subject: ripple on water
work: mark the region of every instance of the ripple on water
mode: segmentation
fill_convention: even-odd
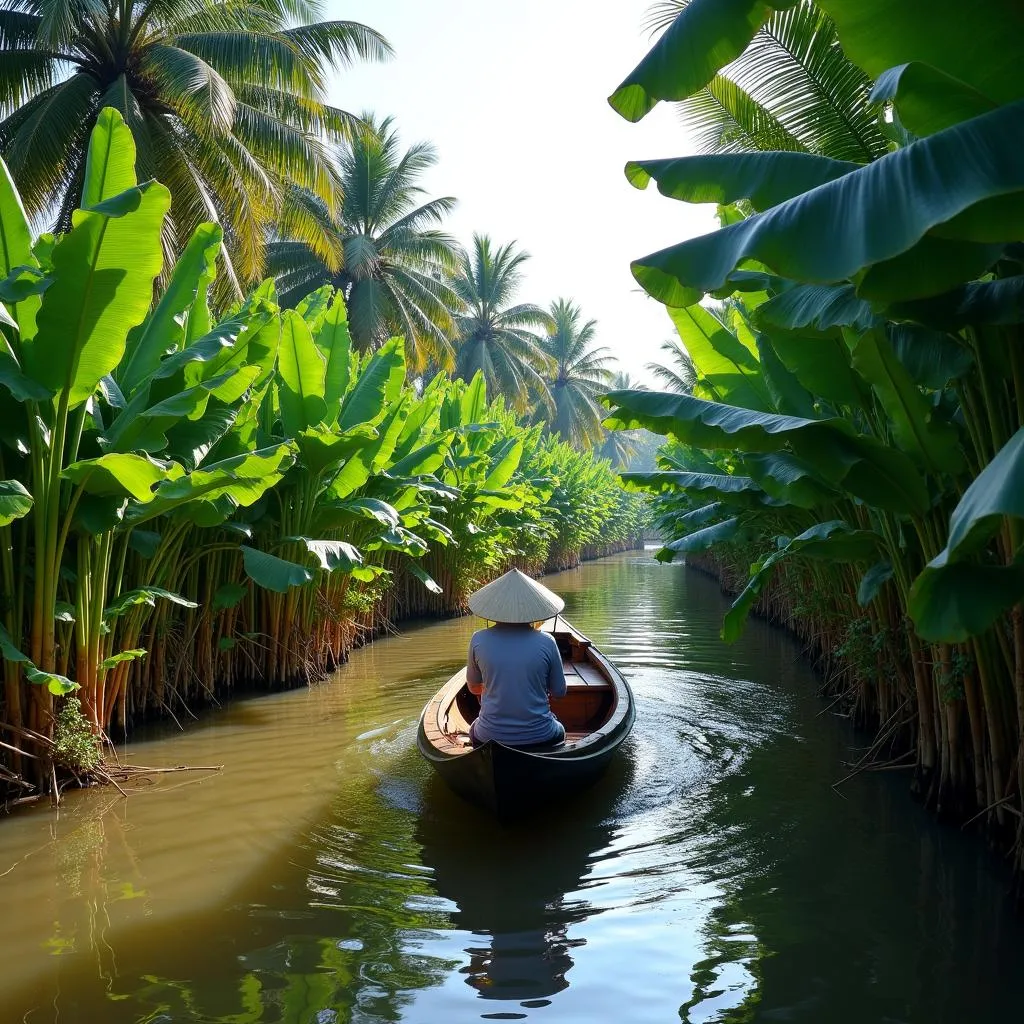
[[[547,581],[566,596],[566,615],[596,641],[631,679],[639,711],[636,729],[603,780],[571,806],[507,828],[464,806],[432,777],[415,752],[415,723],[423,703],[460,664],[473,623],[466,619],[413,627],[357,653],[332,684],[230,706],[179,737],[151,742],[136,757],[154,763],[225,763],[225,771],[175,792],[147,791],[124,801],[93,793],[70,796],[58,819],[27,814],[0,827],[5,914],[0,916],[0,1019],[45,1024],[168,1022],[320,1024],[532,1019],[556,1024],[785,1021],[807,1024],[1016,1020],[1024,997],[1021,926],[1007,918],[1000,878],[983,852],[961,835],[937,829],[907,800],[902,780],[863,777],[837,797],[831,787],[849,742],[814,697],[817,682],[789,638],[756,622],[732,648],[717,640],[724,601],[712,580],[632,554],[595,563]]]

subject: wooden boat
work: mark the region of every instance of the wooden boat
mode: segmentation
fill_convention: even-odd
[[[596,781],[633,726],[635,712],[632,691],[623,676],[587,638],[561,617],[546,621],[541,628],[553,634],[562,656],[567,686],[566,696],[551,701],[552,710],[567,729],[564,743],[542,748],[519,749],[492,741],[473,748],[468,728],[479,712],[479,701],[467,687],[464,667],[426,704],[419,723],[417,742],[420,751],[454,792],[502,817],[515,816],[547,802],[563,799]]]

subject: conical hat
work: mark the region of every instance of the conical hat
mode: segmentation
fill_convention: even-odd
[[[469,608],[477,615],[490,621],[508,623],[525,623],[545,620],[561,612],[565,602],[557,595],[517,569],[512,569],[504,575],[481,588],[468,598]]]

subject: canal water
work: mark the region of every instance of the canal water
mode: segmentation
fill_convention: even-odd
[[[757,621],[729,648],[716,639],[725,602],[711,579],[634,552],[546,580],[566,597],[567,615],[618,663],[636,690],[636,730],[604,780],[572,807],[505,829],[465,806],[431,778],[414,749],[420,706],[462,662],[473,622],[464,620],[409,627],[360,651],[334,680],[307,690],[247,700],[204,714],[185,731],[135,744],[126,753],[138,765],[224,765],[219,773],[168,773],[122,797],[112,789],[68,795],[58,814],[41,807],[0,824],[0,1024],[273,1024],[527,1020],[555,1024],[784,1021],[823,1024],[998,1022],[1019,1019],[1024,999],[1024,926],[1010,915],[1001,865],[972,838],[932,823],[908,797],[906,772],[862,775],[835,790],[861,739],[827,712],[795,641]]]

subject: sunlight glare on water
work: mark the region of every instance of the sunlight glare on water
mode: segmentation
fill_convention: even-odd
[[[0,1021],[36,1024],[274,1024],[406,1021],[422,1024],[483,1020],[693,1022],[791,1021],[838,1024],[1014,1020],[1024,997],[1024,927],[1010,915],[1000,868],[972,838],[934,825],[908,798],[906,774],[863,776],[833,791],[857,738],[823,710],[815,678],[789,636],[755,621],[731,648],[717,640],[725,603],[713,580],[634,552],[546,580],[567,599],[566,614],[623,670],[637,694],[637,728],[601,783],[570,806],[515,826],[501,826],[463,804],[432,777],[415,752],[415,726],[422,704],[463,661],[472,620],[417,625],[359,651],[333,681],[305,690],[242,701],[202,715],[184,734],[167,732],[128,748],[131,761],[152,765],[225,765],[220,773],[164,773],[125,799],[108,790],[69,794],[58,815],[42,807],[0,823]]]

